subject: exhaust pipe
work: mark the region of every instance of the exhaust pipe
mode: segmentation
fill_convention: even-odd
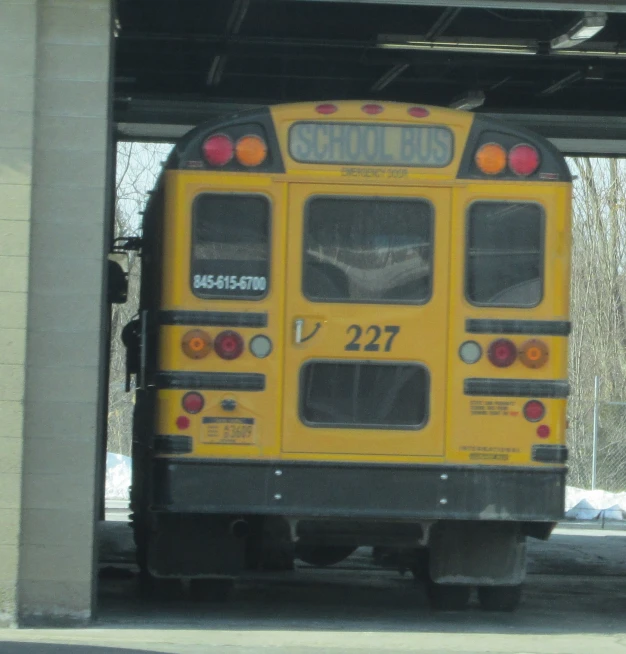
[[[236,519],[230,523],[229,528],[229,533],[236,538],[244,538],[248,535],[250,530],[248,522],[244,520],[240,519]]]

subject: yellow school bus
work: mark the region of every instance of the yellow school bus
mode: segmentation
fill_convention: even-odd
[[[473,586],[486,610],[513,610],[518,604],[525,571],[526,537],[547,538],[563,513],[567,449],[565,443],[569,310],[571,177],[563,157],[548,141],[530,132],[471,113],[429,106],[370,102],[340,101],[283,105],[248,111],[195,127],[174,146],[143,216],[140,316],[125,330],[130,374],[136,374],[132,495],[133,524],[143,579],[190,579],[193,588],[221,588],[246,570],[292,565],[293,557],[318,565],[336,563],[359,546],[388,547],[411,557],[416,574],[423,567],[433,607],[464,608]]]

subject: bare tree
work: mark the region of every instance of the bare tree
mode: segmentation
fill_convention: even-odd
[[[167,156],[172,145],[153,143],[120,142],[118,145],[114,237],[141,237],[141,213],[145,206],[149,191],[154,185],[161,168],[161,163]],[[112,311],[108,425],[108,451],[130,456],[133,400],[133,393],[125,393],[125,364],[126,352],[121,340],[121,330],[134,317],[138,310],[141,260],[137,253],[131,252],[129,258],[129,290],[127,304],[113,305]]]
[[[624,318],[626,234],[626,167],[623,161],[579,158],[569,162],[577,178],[574,185],[571,304],[573,330],[570,342],[570,380],[572,388],[569,404],[570,483],[587,488],[591,480],[594,376],[599,375],[602,381],[601,397],[604,402],[600,416],[600,432],[598,456],[598,479],[606,490],[624,490],[626,486],[626,412],[606,401],[623,401],[626,396],[626,327]]]

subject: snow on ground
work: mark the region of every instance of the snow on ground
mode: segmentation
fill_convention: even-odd
[[[129,500],[129,489],[131,482],[131,458],[120,454],[111,453],[107,453],[107,463],[105,493],[105,499],[110,500]]]
[[[626,516],[626,492],[618,493],[613,493],[601,490],[586,490],[567,486],[566,491],[566,518],[577,520],[623,520]]]

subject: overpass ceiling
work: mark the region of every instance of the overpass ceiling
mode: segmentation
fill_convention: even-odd
[[[327,99],[363,98],[433,104],[447,106],[470,93],[484,94],[484,104],[478,111],[507,114],[626,116],[626,2],[621,1],[534,0],[450,0],[444,4],[426,0],[382,1],[284,0],[117,0],[114,120],[118,122],[188,123],[190,107],[229,106]],[[584,10],[607,11],[606,25],[597,35],[580,45],[559,50],[551,49],[550,41],[563,34],[582,17]]]

